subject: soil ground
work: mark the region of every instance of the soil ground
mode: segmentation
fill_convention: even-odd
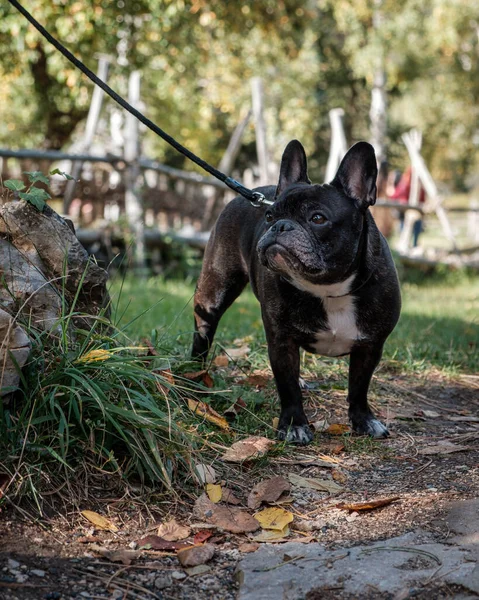
[[[340,550],[421,530],[437,543],[447,540],[450,533],[445,516],[454,502],[475,498],[479,489],[479,376],[462,376],[454,379],[429,371],[424,379],[382,371],[376,377],[375,411],[390,427],[391,437],[381,442],[347,435],[335,436],[319,432],[314,446],[290,450],[261,463],[261,468],[242,466],[233,471],[225,471],[228,485],[243,501],[254,484],[273,475],[286,476],[290,472],[321,479],[332,479],[332,469],[314,464],[323,456],[335,461],[336,482],[344,489],[333,496],[323,492],[293,488],[292,503],[284,506],[294,514],[290,538],[312,537],[328,550]],[[217,551],[203,574],[189,575],[181,567],[174,553],[143,551],[131,565],[115,564],[100,556],[84,538],[92,535],[95,545],[105,549],[136,548],[136,542],[155,529],[162,516],[158,513],[135,510],[133,505],[112,498],[105,512],[120,527],[116,534],[92,528],[76,511],[36,523],[24,518],[19,511],[6,506],[0,516],[0,600],[130,599],[172,598],[227,599],[236,598],[240,586],[237,575],[239,562],[244,556],[237,547],[248,540],[247,536],[216,531],[211,539]],[[326,418],[329,423],[346,423],[344,391],[322,391],[305,394],[311,422]],[[439,581],[422,592],[401,597],[440,598],[461,598],[461,588]],[[348,511],[336,507],[337,503],[373,500],[397,496],[395,501],[382,508],[368,511]],[[195,524],[190,500],[176,505],[164,504],[164,512],[183,523]],[[317,598],[349,598],[339,583],[320,595],[308,595],[309,600]],[[370,598],[390,597],[371,588]]]

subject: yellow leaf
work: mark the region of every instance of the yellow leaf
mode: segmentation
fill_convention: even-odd
[[[326,434],[327,433],[331,435],[342,435],[350,431],[350,428],[348,424],[336,423],[335,424],[331,424],[328,428],[324,430]]]
[[[104,517],[93,511],[85,510],[81,512],[81,513],[86,519],[92,523],[98,528],[104,530],[108,530],[113,532],[117,532],[118,528],[108,519]]]
[[[280,531],[284,529],[288,524],[292,522],[294,518],[292,513],[284,509],[277,507],[270,507],[254,515],[254,517],[260,524],[263,529],[270,529]]]
[[[217,484],[211,484],[211,483],[206,485],[206,492],[209,498],[213,503],[217,503],[221,501],[222,497],[222,490],[221,485]]]
[[[111,357],[112,353],[109,351],[102,349],[95,349],[82,356],[78,358],[77,362],[89,362],[104,361]]]
[[[287,525],[281,530],[263,530],[259,533],[250,538],[256,542],[272,542],[282,540],[290,534],[290,530]]]
[[[203,416],[207,420],[213,423],[221,428],[226,431],[229,431],[229,425],[225,418],[220,415],[210,407],[210,406],[203,402],[196,401],[192,399],[188,399],[188,406],[193,413]]]

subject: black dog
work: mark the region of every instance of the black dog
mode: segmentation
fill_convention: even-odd
[[[349,380],[349,414],[354,432],[387,438],[388,430],[374,415],[368,405],[367,394],[372,375],[381,358],[384,342],[396,325],[400,311],[400,293],[396,270],[386,241],[378,230],[368,208],[375,203],[377,170],[375,154],[371,145],[362,141],[351,148],[342,161],[334,180],[330,184],[312,185],[308,177],[306,156],[301,144],[295,140],[289,143],[283,154],[278,185],[257,189],[275,203],[270,207],[255,208],[244,198],[235,198],[220,215],[208,243],[195,296],[195,331],[192,352],[193,358],[205,361],[220,318],[249,282],[261,306],[270,360],[281,403],[278,438],[305,445],[314,438],[303,409],[300,382],[300,348],[327,356],[350,355]]]

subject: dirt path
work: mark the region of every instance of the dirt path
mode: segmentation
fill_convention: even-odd
[[[382,442],[320,433],[317,446],[287,452],[253,469],[244,466],[227,483],[243,500],[255,482],[273,475],[286,476],[291,472],[307,477],[332,479],[330,467],[318,466],[318,455],[326,455],[335,460],[335,480],[344,489],[334,496],[318,491],[293,488],[292,501],[287,507],[295,516],[290,537],[315,538],[308,544],[301,544],[304,554],[315,551],[354,555],[353,549],[380,540],[413,547],[435,547],[431,554],[443,552],[438,547],[453,539],[451,510],[454,504],[475,498],[479,489],[479,378],[465,376],[456,380],[448,380],[432,372],[423,380],[381,372],[375,384],[377,413],[390,424],[392,437]],[[238,548],[248,536],[215,531],[212,540],[217,551],[204,574],[189,575],[181,568],[176,557],[151,551],[145,552],[130,565],[114,564],[98,556],[84,538],[93,535],[96,545],[105,549],[136,548],[136,542],[150,532],[154,523],[124,502],[117,514],[120,530],[117,534],[92,530],[76,513],[54,518],[45,526],[22,522],[17,512],[5,507],[0,515],[0,600],[128,598],[140,599],[165,598],[231,599],[269,598],[263,581],[275,582],[292,574],[279,565],[287,552],[284,545],[263,544],[257,552],[245,555]],[[319,598],[473,598],[475,592],[440,572],[431,577],[432,564],[420,565],[421,554],[410,554],[411,569],[419,569],[420,577],[404,578],[412,584],[388,593],[378,585],[370,561],[364,568],[367,588],[352,597],[347,584],[330,560],[328,585],[320,592],[309,587],[308,600]],[[309,393],[308,406],[312,422],[327,418],[329,423],[345,423],[344,391]],[[340,502],[368,501],[387,497],[399,498],[384,508],[367,511],[349,511],[335,507]],[[455,570],[468,569],[464,565],[478,557],[465,552],[455,555]],[[181,504],[176,511],[178,521],[194,523],[190,507]],[[310,579],[306,566],[315,563],[298,560],[295,573],[304,573],[303,579]],[[304,597],[294,586],[279,596],[289,599]],[[251,578],[255,565],[262,565],[261,579]],[[476,526],[473,508],[470,519],[471,533]],[[159,505],[171,514],[169,503]],[[479,533],[474,548],[479,547]]]

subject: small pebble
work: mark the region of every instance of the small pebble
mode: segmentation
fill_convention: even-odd
[[[8,559],[7,564],[9,569],[16,569],[20,567],[20,563],[17,561],[12,559]]]
[[[30,571],[30,574],[34,575],[38,577],[45,577],[45,571],[40,569],[34,569]]]
[[[130,549],[135,550],[138,548],[138,543],[135,541],[133,541],[129,543],[128,546]]]
[[[173,582],[171,578],[173,577],[168,574],[167,574],[156,577],[154,584],[154,585],[156,589],[161,590],[171,586]]]
[[[178,571],[174,571],[171,573],[171,577],[176,580],[182,580],[186,578],[187,576],[184,572]]]

